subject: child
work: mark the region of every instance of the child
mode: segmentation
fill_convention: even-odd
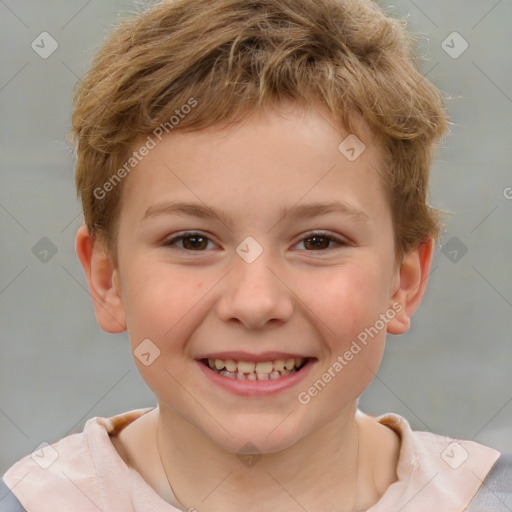
[[[76,93],[72,132],[77,145],[77,186],[86,218],[76,237],[76,249],[87,278],[99,325],[109,333],[128,331],[135,364],[156,397],[159,406],[87,421],[83,433],[71,435],[20,460],[5,473],[0,510],[59,511],[301,511],[442,512],[511,510],[512,461],[495,450],[475,443],[412,431],[406,420],[394,413],[375,418],[358,411],[358,400],[377,372],[383,353],[386,333],[404,334],[424,294],[439,224],[436,214],[427,204],[428,176],[435,145],[448,127],[440,93],[413,67],[410,37],[401,23],[388,17],[370,0],[167,0],[122,23],[105,42]]]

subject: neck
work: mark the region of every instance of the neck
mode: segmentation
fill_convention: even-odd
[[[373,468],[367,463],[376,457],[373,452],[368,458],[368,447],[361,447],[370,440],[360,437],[368,437],[368,428],[361,429],[356,412],[358,404],[354,403],[322,427],[283,450],[267,454],[251,453],[234,453],[219,446],[192,425],[168,409],[160,408],[158,420],[157,438],[160,457],[169,486],[179,502],[186,507],[193,507],[202,512],[239,510],[241,502],[248,512],[274,509],[283,511],[326,510],[349,512],[366,506],[382,493],[372,487]],[[362,461],[361,452],[366,455]]]

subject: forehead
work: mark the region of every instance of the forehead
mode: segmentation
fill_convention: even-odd
[[[294,205],[300,206],[304,202],[317,204],[338,202],[372,216],[381,214],[385,196],[379,171],[381,153],[370,132],[363,124],[359,124],[357,136],[344,129],[337,128],[329,113],[319,108],[306,110],[294,105],[288,105],[277,111],[269,109],[249,116],[241,123],[230,127],[214,127],[194,132],[174,131],[157,140],[130,175],[123,193],[127,198],[124,209],[138,209],[139,218],[159,208],[172,199],[188,202],[202,203],[206,209],[214,207],[233,222],[233,215],[262,213],[260,209],[275,210],[282,216],[284,211]],[[295,210],[304,216],[313,213],[312,209]],[[135,152],[146,139],[142,139],[133,145]]]

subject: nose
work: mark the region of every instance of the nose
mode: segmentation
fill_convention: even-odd
[[[248,263],[236,254],[234,261],[234,267],[225,280],[222,291],[222,295],[217,304],[217,314],[223,322],[240,323],[249,329],[262,329],[268,325],[277,326],[287,321],[293,313],[294,307],[294,296],[275,265],[264,251],[254,262]]]

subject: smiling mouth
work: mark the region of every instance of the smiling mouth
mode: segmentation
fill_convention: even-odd
[[[259,362],[212,359],[201,359],[200,361],[211,370],[218,374],[231,379],[255,381],[274,380],[290,375],[299,371],[307,364],[310,358],[291,358],[287,360],[279,359],[271,361],[261,361]]]

